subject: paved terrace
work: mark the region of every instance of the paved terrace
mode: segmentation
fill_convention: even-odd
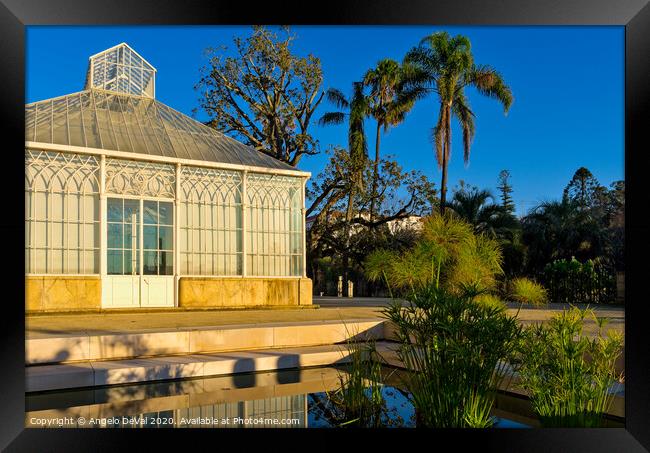
[[[50,314],[28,315],[26,319],[27,338],[45,338],[62,334],[94,334],[189,328],[196,327],[250,325],[257,325],[271,323],[294,323],[382,319],[381,311],[391,300],[387,298],[354,298],[314,297],[314,303],[321,307],[316,309],[258,309],[182,311],[173,312],[168,311],[139,312],[132,310],[121,312],[105,312],[89,314]],[[525,324],[547,320],[567,306],[557,304],[551,304],[543,308],[532,308],[524,306],[517,317]],[[619,306],[593,307],[598,315],[608,317],[610,321],[606,328],[624,332],[624,308]],[[593,321],[588,320],[585,333],[595,333],[598,329]],[[514,315],[517,311],[517,305],[511,305],[508,311]]]
[[[348,339],[362,340],[368,337],[380,339],[376,347],[390,364],[395,358],[392,330],[380,312],[391,300],[378,298],[317,298],[318,309],[285,309],[201,311],[168,311],[139,312],[134,310],[88,314],[27,315],[26,362],[27,391],[38,391],[209,376],[314,366],[327,366],[348,361],[350,352],[344,344]],[[565,307],[550,306],[541,309],[523,308],[518,318],[524,323],[544,321]],[[611,318],[610,327],[622,332],[624,327],[624,309],[620,307],[597,307],[598,314]],[[586,333],[594,334],[597,327],[593,321],[588,321]],[[617,365],[621,372],[624,366],[624,354]],[[513,307],[508,310],[514,315],[518,307]]]

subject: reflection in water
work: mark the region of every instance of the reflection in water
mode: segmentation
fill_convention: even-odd
[[[255,428],[268,427],[281,428],[330,427],[344,424],[329,398],[340,386],[340,376],[347,373],[345,368],[322,367],[317,368],[195,379],[38,393],[26,394],[26,427],[148,427]],[[415,427],[414,410],[400,384],[399,372],[392,369],[385,374],[381,391],[385,401],[381,417],[381,427]],[[523,427],[527,425],[504,419],[500,412],[496,427]]]
[[[415,412],[412,405],[408,400],[406,395],[400,390],[394,387],[388,385],[384,385],[381,390],[383,398],[384,404],[381,410],[379,426],[388,428],[391,427],[415,427]],[[343,418],[325,392],[308,394],[308,403],[309,407],[308,418],[310,427],[330,427],[345,426],[348,421]]]

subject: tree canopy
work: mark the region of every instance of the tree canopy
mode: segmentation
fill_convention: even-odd
[[[325,94],[321,88],[323,77],[320,60],[312,55],[301,57],[292,53],[291,45],[294,38],[286,27],[282,29],[282,37],[263,27],[254,27],[252,35],[245,38],[235,37],[232,51],[226,46],[208,49],[209,64],[202,69],[202,77],[197,87],[201,94],[199,105],[209,116],[208,124],[224,133],[242,141],[260,151],[293,166],[297,165],[303,155],[318,154],[318,143],[309,132],[314,112],[323,99]]]
[[[475,134],[475,117],[464,89],[471,86],[480,94],[496,100],[503,105],[504,113],[507,113],[513,101],[512,92],[498,71],[489,66],[475,64],[469,39],[461,35],[451,36],[446,32],[436,32],[422,39],[419,45],[408,52],[404,59],[406,73],[411,85],[425,93],[436,93],[439,103],[438,118],[432,132],[435,152],[438,165],[442,171],[441,186],[441,213],[446,207],[447,173],[448,162],[451,156],[451,119],[456,119],[461,125],[465,164],[469,161],[471,145]]]
[[[515,205],[512,196],[513,190],[512,186],[509,181],[510,175],[510,171],[503,169],[499,174],[497,187],[500,193],[501,205],[505,210],[514,215]]]

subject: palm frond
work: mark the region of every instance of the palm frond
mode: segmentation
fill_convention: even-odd
[[[458,92],[452,106],[452,112],[461,124],[463,135],[464,159],[465,164],[466,166],[469,162],[471,146],[475,133],[475,127],[474,118],[475,116],[470,107],[468,101],[462,92]]]
[[[432,137],[434,144],[436,159],[438,163],[439,168],[443,167],[442,166],[443,158],[443,144],[445,143],[446,133],[446,110],[442,104],[441,106],[437,124],[432,130]]]
[[[514,100],[511,89],[505,83],[500,73],[493,68],[486,66],[474,66],[467,74],[463,83],[465,85],[470,85],[475,87],[481,94],[499,101],[503,105],[506,115]]]
[[[343,123],[346,115],[342,112],[327,112],[319,119],[318,124],[321,125],[338,125]]]
[[[331,88],[326,91],[326,96],[327,100],[341,109],[347,109],[350,104],[345,95],[339,90],[335,88]]]

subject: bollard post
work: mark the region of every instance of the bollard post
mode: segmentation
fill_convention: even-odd
[[[348,280],[348,298],[352,298],[353,296],[353,292],[354,282],[350,280]]]
[[[337,290],[337,297],[339,297],[339,298],[343,296],[343,280],[342,276],[340,276],[338,277]]]

